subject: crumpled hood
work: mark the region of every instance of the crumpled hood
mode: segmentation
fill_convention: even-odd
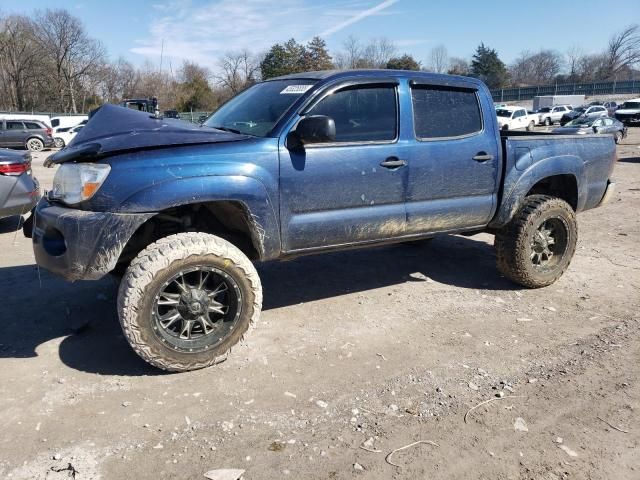
[[[133,110],[118,106],[107,104],[96,110],[87,123],[68,146],[48,158],[44,165],[49,166],[54,163],[62,163],[70,161],[89,161],[127,151],[143,150],[188,145],[238,141],[250,138],[246,135],[237,134],[200,126],[181,120],[157,118],[150,113]]]

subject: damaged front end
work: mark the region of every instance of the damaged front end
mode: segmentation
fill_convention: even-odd
[[[151,213],[122,214],[118,213],[84,211],[50,203],[47,199],[42,199],[35,208],[32,217],[33,224],[31,233],[36,261],[39,266],[70,281],[81,280],[96,280],[114,270],[121,253],[130,238],[141,225],[155,214]]]

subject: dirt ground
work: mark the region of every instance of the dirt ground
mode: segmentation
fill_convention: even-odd
[[[429,244],[393,246],[317,256],[259,266],[265,291],[264,311],[258,326],[224,364],[187,374],[165,374],[145,365],[131,350],[120,332],[115,309],[115,280],[69,284],[35,267],[29,239],[15,232],[16,218],[0,221],[0,286],[4,301],[0,323],[0,477],[15,479],[202,479],[206,471],[224,468],[245,469],[245,480],[292,478],[299,479],[640,479],[640,252],[640,128],[634,128],[621,146],[614,176],[619,188],[611,204],[579,215],[579,246],[570,269],[555,285],[539,290],[522,290],[497,274],[491,235],[439,237]],[[45,187],[50,186],[54,171],[41,167],[45,155],[38,155],[33,168]],[[388,456],[393,450],[421,442]]]

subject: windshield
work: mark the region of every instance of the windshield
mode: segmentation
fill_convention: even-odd
[[[565,126],[572,127],[589,127],[595,120],[596,119],[582,118],[578,118],[567,123]]]
[[[513,112],[511,110],[501,109],[497,109],[496,112],[497,116],[502,117],[508,117],[510,118]]]
[[[280,118],[295,101],[314,85],[315,80],[303,79],[296,80],[276,80],[257,84],[239,94],[225,104],[204,122],[204,126],[224,129],[250,135],[264,137],[270,132]]]
[[[620,109],[640,109],[640,102],[624,102],[620,107]]]

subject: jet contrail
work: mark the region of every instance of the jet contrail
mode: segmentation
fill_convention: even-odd
[[[375,14],[391,6],[400,0],[385,0],[385,1],[373,7],[363,11],[340,23],[322,32],[319,36],[323,37],[328,36],[341,30],[357,22]]]

